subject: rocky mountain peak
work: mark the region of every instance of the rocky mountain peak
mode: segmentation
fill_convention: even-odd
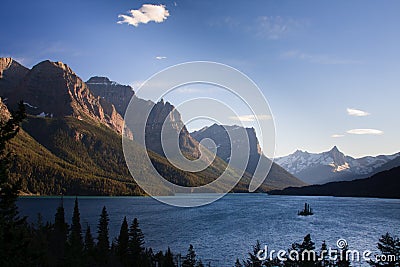
[[[303,150],[298,149],[292,154],[298,156],[309,154],[308,153],[307,151],[303,151]]]
[[[200,152],[198,147],[198,143],[190,134],[182,121],[180,113],[172,104],[161,99],[160,101],[153,105],[146,122],[146,145],[151,150],[161,155],[164,154],[161,142],[161,132],[165,124],[165,138],[174,138],[178,133],[179,139],[179,143],[181,151],[195,158],[200,157]]]
[[[339,150],[337,146],[334,146],[331,150],[320,153],[305,153],[297,152],[284,157],[276,158],[275,161],[288,171],[308,183],[313,184],[324,183],[333,181],[348,180],[359,178],[372,173],[376,169],[398,156],[397,154],[392,155],[372,157],[354,158],[346,155]]]
[[[112,83],[108,77],[98,76],[94,76],[90,78],[89,79],[86,83],[89,84],[96,84],[111,85]]]
[[[113,104],[119,113],[123,116],[125,113],[129,103],[134,95],[134,92],[132,87],[128,85],[122,85],[116,82],[112,81],[108,78],[99,76],[94,76],[89,79],[86,83],[93,94],[100,97],[104,98]]]
[[[333,153],[341,153],[339,149],[338,150],[337,146],[336,146],[332,147],[332,149],[328,152]]]
[[[93,95],[86,84],[78,77],[68,65],[61,62],[53,62],[46,60],[36,65],[30,70],[16,87],[10,94],[8,103],[13,107],[22,99],[24,100],[28,114],[44,117],[59,117],[72,116],[82,120],[89,120],[104,124],[108,126],[117,132],[122,133],[124,123],[122,117],[118,113],[113,105],[106,100]]]
[[[175,124],[174,127],[179,127],[183,125],[183,122],[182,122],[180,113],[176,110],[174,106],[168,102],[169,101],[165,102],[162,98],[159,102],[157,102],[150,113],[148,120],[152,123],[163,123],[166,119],[170,122]]]
[[[191,134],[198,142],[205,138],[211,138],[215,143],[219,151],[218,154],[223,160],[228,161],[230,156],[231,150],[231,144],[235,143],[234,144],[245,149],[246,145],[246,141],[241,139],[235,140],[230,140],[230,132],[232,137],[234,132],[240,129],[244,129],[240,126],[234,125],[233,126],[213,124],[213,125],[205,127],[197,131],[195,131]],[[250,150],[250,155],[261,155],[262,151],[254,128],[245,128],[248,138]]]
[[[339,150],[336,145],[332,147],[331,151],[339,151]]]
[[[23,66],[16,61],[11,58],[0,58],[0,96],[7,98],[10,94],[26,75],[28,73],[29,69]]]

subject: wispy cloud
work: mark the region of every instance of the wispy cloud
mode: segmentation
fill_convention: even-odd
[[[153,21],[157,23],[160,23],[166,20],[168,16],[170,16],[169,12],[164,5],[143,4],[141,8],[137,9],[138,10],[133,9],[129,11],[130,15],[126,15],[122,14],[118,15],[121,20],[116,23],[121,24],[125,23],[137,27],[141,23],[146,24],[149,22]]]
[[[158,60],[162,60],[168,58],[165,56],[156,56],[155,58]]]
[[[343,65],[362,64],[363,62],[359,60],[356,60],[339,58],[335,56],[323,54],[310,54],[295,50],[290,50],[292,51],[287,51],[281,54],[282,59],[296,59],[306,61],[311,63],[327,65]]]
[[[384,134],[384,132],[380,130],[374,129],[352,129],[347,131],[347,133],[351,134],[362,135],[380,135]]]
[[[224,29],[228,28],[228,29],[237,31],[238,30],[243,31],[243,26],[241,22],[236,18],[229,16],[226,16],[222,17],[215,18],[208,20],[208,26],[213,27]]]
[[[306,20],[299,20],[288,17],[276,16],[259,16],[249,20],[241,20],[236,17],[228,16],[211,19],[208,22],[209,26],[214,27],[220,28],[224,30],[228,29],[234,32],[238,32],[247,34],[260,39],[276,40],[281,39],[306,27],[308,23]]]
[[[357,109],[351,108],[347,108],[347,111],[348,115],[353,116],[361,117],[363,116],[367,116],[371,114],[369,113],[368,112]]]
[[[306,25],[305,21],[296,20],[292,18],[287,18],[279,16],[261,16],[256,18],[256,26],[255,28],[257,37],[263,37],[272,40],[277,40],[296,30],[305,26]]]
[[[234,116],[230,116],[229,119],[236,121],[248,122],[252,122],[258,120],[270,120],[271,118],[271,116],[270,115],[262,114],[260,115],[248,115]]]
[[[346,136],[342,134],[334,134],[330,136],[333,138],[340,138]]]

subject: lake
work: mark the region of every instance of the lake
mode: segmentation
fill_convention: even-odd
[[[336,241],[340,238],[346,239],[350,249],[377,251],[376,244],[380,236],[388,232],[400,236],[400,200],[388,199],[320,197],[272,196],[265,194],[229,194],[212,204],[195,208],[182,208],[169,206],[149,197],[79,197],[82,228],[86,228],[89,223],[94,234],[102,207],[106,206],[110,219],[110,237],[117,237],[124,216],[128,216],[129,224],[136,217],[145,236],[146,246],[152,247],[154,252],[165,250],[169,246],[173,252],[185,255],[189,244],[193,245],[198,256],[205,263],[211,262],[212,266],[233,266],[236,258],[244,259],[257,240],[270,249],[288,249],[293,242],[302,242],[304,236],[309,232],[318,250],[325,239],[329,247],[336,248]],[[18,202],[21,214],[29,216],[31,223],[36,221],[37,213],[41,213],[44,219],[54,221],[54,215],[61,198],[51,197],[21,197]],[[74,197],[63,197],[67,222],[71,223]],[[302,217],[297,215],[297,211],[303,208],[305,202],[309,203],[314,212],[314,216]],[[191,199],[187,196],[178,196],[185,198]],[[359,262],[352,265],[358,266]]]

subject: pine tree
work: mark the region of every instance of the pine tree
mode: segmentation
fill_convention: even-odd
[[[196,254],[193,245],[190,244],[187,254],[182,264],[182,267],[195,267],[196,263]]]
[[[238,258],[237,258],[235,263],[235,267],[243,267],[243,266],[240,262]]]
[[[49,239],[49,234],[53,226],[48,222],[44,225],[42,216],[39,212],[37,219],[36,226],[31,227],[32,235],[32,239],[29,245],[28,252],[29,250],[29,257],[33,259],[32,266],[46,266],[48,263],[48,253],[49,243],[48,245]]]
[[[155,259],[153,251],[151,247],[147,249],[146,248],[143,256],[142,255],[141,263],[140,267],[152,267],[155,261]]]
[[[196,267],[204,267],[204,264],[203,264],[201,259],[200,258],[197,262]]]
[[[124,217],[120,230],[120,232],[117,240],[116,249],[116,253],[119,259],[123,266],[128,266],[129,264],[129,258],[128,260],[129,254],[129,234],[128,223],[126,217]]]
[[[17,265],[26,263],[27,248],[29,244],[28,229],[26,222],[26,218],[20,218],[16,202],[18,194],[21,189],[21,181],[12,182],[9,177],[9,169],[12,156],[11,152],[6,152],[6,143],[16,136],[20,129],[20,125],[26,116],[25,111],[25,107],[22,101],[20,101],[18,110],[15,112],[11,112],[9,119],[7,115],[0,119],[0,266]]]
[[[93,237],[91,233],[91,230],[89,225],[88,224],[85,233],[84,252],[84,256],[86,264],[86,266],[93,266],[94,264],[95,245]]]
[[[98,242],[96,248],[97,260],[100,266],[108,265],[107,264],[109,256],[110,247],[109,236],[109,230],[108,225],[109,221],[109,217],[105,206],[104,206],[101,213],[98,226],[98,239],[97,237]]]
[[[144,246],[144,236],[139,226],[139,224],[137,218],[134,218],[129,230],[129,250],[131,257],[132,264],[135,266],[140,266],[141,259],[144,249],[143,244]]]
[[[54,227],[52,233],[50,243],[50,252],[52,265],[62,265],[65,261],[65,251],[67,242],[68,226],[65,220],[65,212],[63,204],[63,198],[61,198],[60,204],[56,211]]]
[[[318,266],[329,266],[330,262],[329,260],[328,249],[325,241],[324,240],[321,246],[319,258]]]
[[[314,266],[316,258],[316,255],[314,255],[315,251],[315,244],[311,239],[311,238],[310,234],[307,234],[304,238],[302,243],[301,244],[297,243],[292,244],[292,249],[296,250],[298,252],[299,256],[299,260],[294,262],[296,263],[295,264],[301,267],[305,267]]]
[[[396,267],[400,266],[400,241],[399,237],[395,236],[391,236],[389,233],[385,233],[387,234],[381,236],[377,245],[377,247],[381,253],[381,254],[386,256],[387,257],[393,257],[394,255],[394,260],[390,261],[386,260],[387,261],[377,262],[372,261],[371,260],[370,265],[375,266],[383,266],[392,267],[396,266]]]
[[[381,238],[380,238],[377,246],[380,251],[381,251],[383,255],[395,255],[400,261],[400,241],[399,237],[396,236],[392,237],[389,233],[385,233],[387,234],[381,236]]]
[[[85,239],[84,250],[85,252],[89,252],[94,250],[94,246],[95,246],[93,237],[91,233],[91,230],[89,225],[88,224],[85,233]]]
[[[166,252],[165,251],[164,262],[163,267],[174,267],[176,266],[174,262],[173,255],[169,247],[168,248]]]
[[[258,239],[256,243],[253,247],[253,251],[248,253],[249,257],[248,258],[244,263],[245,267],[260,267],[262,266],[262,262],[257,256],[258,252],[261,250],[262,250],[260,241]]]
[[[75,266],[79,266],[83,263],[81,262],[83,249],[82,232],[82,228],[80,222],[80,215],[78,203],[78,199],[76,197],[74,207],[72,220],[71,231],[69,238],[69,243],[68,256],[70,265]]]
[[[351,265],[349,257],[347,251],[348,253],[348,245],[345,246],[345,247],[340,250],[337,261],[336,262],[335,266],[340,267],[350,267]]]

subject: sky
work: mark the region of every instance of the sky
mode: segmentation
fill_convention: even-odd
[[[157,1],[111,0],[82,1],[36,0],[2,0],[2,28],[0,36],[0,57],[10,56],[26,66],[31,67],[43,60],[63,61],[85,80],[95,75],[107,76],[112,80],[137,87],[154,74],[173,65],[190,61],[211,61],[229,65],[241,71],[256,83],[269,103],[276,129],[276,156],[282,156],[291,153],[298,149],[313,152],[326,151],[335,145],[346,154],[356,157],[368,155],[391,154],[400,151],[399,133],[400,63],[400,30],[399,1],[267,1],[226,1],[196,0]],[[180,90],[189,98],[195,89]],[[242,114],[246,122],[251,122],[250,114]],[[180,100],[171,96],[171,102]]]

